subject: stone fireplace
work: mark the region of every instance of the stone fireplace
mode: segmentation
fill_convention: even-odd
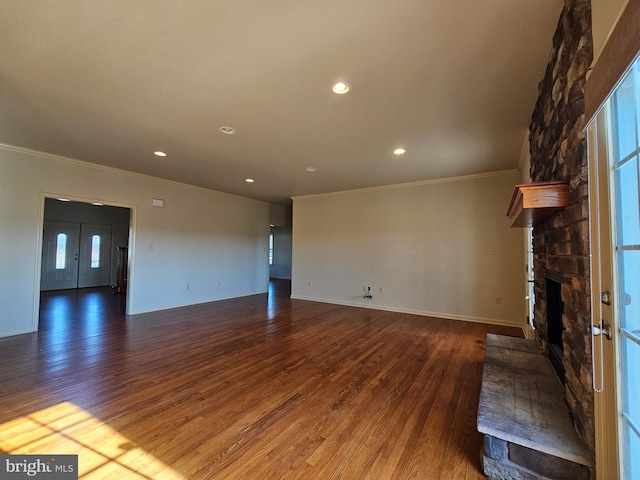
[[[592,384],[589,223],[586,140],[583,132],[585,112],[583,90],[587,71],[592,61],[591,0],[566,0],[558,24],[546,73],[539,85],[539,95],[532,117],[529,139],[532,184],[516,186],[523,193],[534,184],[538,187],[561,184],[567,196],[560,207],[544,215],[530,213],[533,230],[534,315],[535,341],[488,335],[478,415],[478,429],[485,439],[482,457],[484,474],[493,479],[540,479],[587,480],[595,478],[593,459],[595,450],[594,397]],[[515,226],[520,222],[519,209],[511,207],[519,197],[515,192],[508,212]]]
[[[590,321],[590,285],[588,197],[586,143],[582,130],[584,126],[584,108],[583,87],[587,71],[592,61],[591,15],[590,0],[565,0],[565,5],[559,21],[546,74],[539,86],[539,96],[532,118],[530,134],[531,177],[533,182],[563,181],[569,184],[569,206],[533,229],[535,307],[534,318],[536,341],[541,352],[549,357],[564,383],[565,400],[569,409],[573,426],[590,454],[594,452],[594,432]]]

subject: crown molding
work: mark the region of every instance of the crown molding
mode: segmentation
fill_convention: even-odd
[[[502,176],[515,174],[519,174],[518,169],[500,170],[499,171],[453,177],[449,177],[438,179],[433,179],[420,181],[386,185],[341,191],[297,196],[291,197],[293,200],[328,197],[346,195],[370,192],[408,188],[437,184],[449,183]]]

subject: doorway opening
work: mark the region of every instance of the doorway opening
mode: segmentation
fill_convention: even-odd
[[[40,278],[40,308],[43,309],[43,302],[57,292],[68,290],[90,289],[123,297],[117,302],[123,306],[126,302],[128,270],[128,249],[130,237],[132,212],[130,208],[56,198],[44,198],[44,205]]]
[[[271,280],[276,279],[291,280],[292,262],[292,228],[289,226],[277,226],[272,224],[270,227],[269,238],[268,259],[269,277]]]

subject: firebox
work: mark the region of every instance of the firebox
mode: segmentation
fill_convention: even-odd
[[[547,331],[548,353],[549,358],[553,367],[564,385],[565,379],[565,371],[563,361],[563,335],[564,327],[562,318],[563,316],[564,305],[561,294],[563,279],[563,275],[558,272],[547,270],[546,279],[547,321]]]

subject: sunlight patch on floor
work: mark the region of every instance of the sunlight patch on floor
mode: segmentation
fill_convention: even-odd
[[[153,479],[182,480],[184,477],[110,427],[79,407],[69,402],[65,402],[0,425],[0,451],[9,454],[78,454],[79,478],[86,479]]]

